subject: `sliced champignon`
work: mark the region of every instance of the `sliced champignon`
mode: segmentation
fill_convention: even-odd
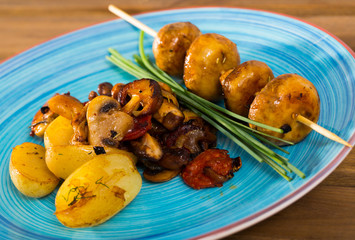
[[[217,136],[216,138],[214,129],[212,128],[200,118],[199,119],[195,119],[188,122],[184,123],[178,128],[173,132],[168,135],[166,139],[166,143],[167,147],[172,148],[184,148],[188,150],[191,154],[196,155],[207,149],[216,145]]]
[[[158,161],[162,158],[163,154],[163,151],[161,146],[157,140],[149,134],[145,133],[139,140],[140,141],[131,141],[131,144],[133,148],[134,153],[137,155],[138,159],[148,159],[154,161]]]
[[[77,99],[67,94],[62,94],[64,95],[56,95],[50,99],[49,99],[48,103],[48,107],[54,112],[70,120],[72,120],[76,115],[80,113],[83,108],[83,104]]]
[[[153,53],[155,57],[156,63],[159,68],[171,75],[183,75],[183,66],[186,53],[191,44],[201,33],[199,29],[196,26],[189,22],[177,22],[166,25],[160,29],[153,43]]]
[[[180,169],[174,170],[167,170],[165,169],[161,171],[153,171],[148,168],[146,168],[143,173],[144,178],[149,181],[154,182],[165,182],[170,180],[179,175],[180,171],[181,171]]]
[[[153,114],[153,118],[155,119],[159,122],[166,128],[171,131],[176,129],[183,122],[184,118],[184,116],[182,112],[179,108],[178,102],[175,96],[171,93],[167,91],[163,90],[162,89],[162,94],[164,99],[162,104],[158,111]]]
[[[163,101],[163,98],[161,93],[161,89],[159,85],[156,81],[149,79],[140,79],[127,84],[122,88],[119,94],[119,101],[123,107],[121,110],[129,114],[132,114],[137,117],[138,116],[152,114],[156,112],[161,106]]]
[[[132,117],[128,114],[124,112],[120,111],[120,105],[118,101],[110,97],[102,95],[97,97],[91,101],[88,105],[87,114],[88,128],[89,132],[88,136],[89,144],[96,146],[108,146],[117,147],[119,143],[130,129],[132,129],[134,122]]]

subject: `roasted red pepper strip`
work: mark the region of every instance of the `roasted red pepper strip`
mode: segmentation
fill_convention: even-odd
[[[150,115],[144,115],[146,116],[138,117],[134,118],[134,125],[132,129],[128,131],[128,132],[124,137],[122,140],[123,141],[133,140],[138,138],[142,136],[148,131],[152,128],[152,124],[151,120],[152,116]]]
[[[230,158],[227,150],[215,149],[208,149],[200,154],[193,160],[188,164],[182,172],[182,177],[186,184],[195,189],[198,189],[212,187],[221,187],[225,181],[233,177],[233,173],[239,169],[241,165],[240,158],[234,159]]]

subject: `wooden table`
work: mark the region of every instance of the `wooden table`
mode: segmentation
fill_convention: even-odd
[[[131,14],[164,9],[197,6],[224,6],[260,9],[291,15],[321,27],[332,33],[341,39],[351,48],[355,51],[355,0],[326,0],[322,1],[296,0],[258,0],[238,1],[232,0],[220,1],[204,0],[190,1],[158,0],[154,1],[142,0],[129,1],[117,0],[111,2],[96,0],[77,1],[69,0],[52,1],[44,0],[0,0],[0,61],[10,57],[35,45],[69,31],[115,18],[107,10],[108,3],[113,3]],[[332,239],[355,239],[355,151],[353,150],[336,170],[324,181],[312,191],[289,207],[266,220],[250,228],[226,238],[227,239]]]

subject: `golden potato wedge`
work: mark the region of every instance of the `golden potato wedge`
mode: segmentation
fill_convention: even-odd
[[[32,143],[26,142],[22,144],[15,147],[12,152],[9,167],[10,176],[12,181],[17,189],[26,196],[38,198],[47,195],[53,191],[58,184],[59,180],[47,167],[45,161],[45,148],[39,145]]]
[[[137,161],[135,155],[129,152],[115,148],[105,147],[96,147],[89,145],[67,145],[65,146],[54,146],[46,149],[45,159],[47,165],[51,172],[55,174],[59,178],[65,179],[78,168],[85,163],[89,161],[99,154],[120,154],[125,155],[135,164]]]
[[[65,118],[61,116],[58,116],[47,128],[44,134],[44,142],[45,148],[48,148],[53,146],[64,145],[69,145],[74,132],[73,133],[73,128],[70,120]]]
[[[55,201],[56,210],[54,214],[63,225],[74,228],[81,227],[85,227],[97,225],[108,220],[121,210],[135,198],[141,189],[142,179],[135,166],[127,154],[111,154],[107,155],[100,155],[91,160],[83,165],[70,175],[63,183],[58,191]]]

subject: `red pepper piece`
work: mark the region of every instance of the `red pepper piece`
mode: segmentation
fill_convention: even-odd
[[[134,125],[132,129],[128,131],[128,132],[124,137],[122,140],[123,141],[135,140],[136,139],[143,136],[144,134],[152,128],[152,124],[151,120],[152,116],[150,115],[144,115],[146,116],[136,117],[134,119]]]
[[[200,154],[193,160],[188,164],[182,172],[182,177],[185,183],[194,189],[198,189],[212,187],[221,187],[223,183],[233,177],[233,173],[239,169],[241,165],[240,158],[233,159],[229,157],[227,150],[215,149],[208,149]]]

